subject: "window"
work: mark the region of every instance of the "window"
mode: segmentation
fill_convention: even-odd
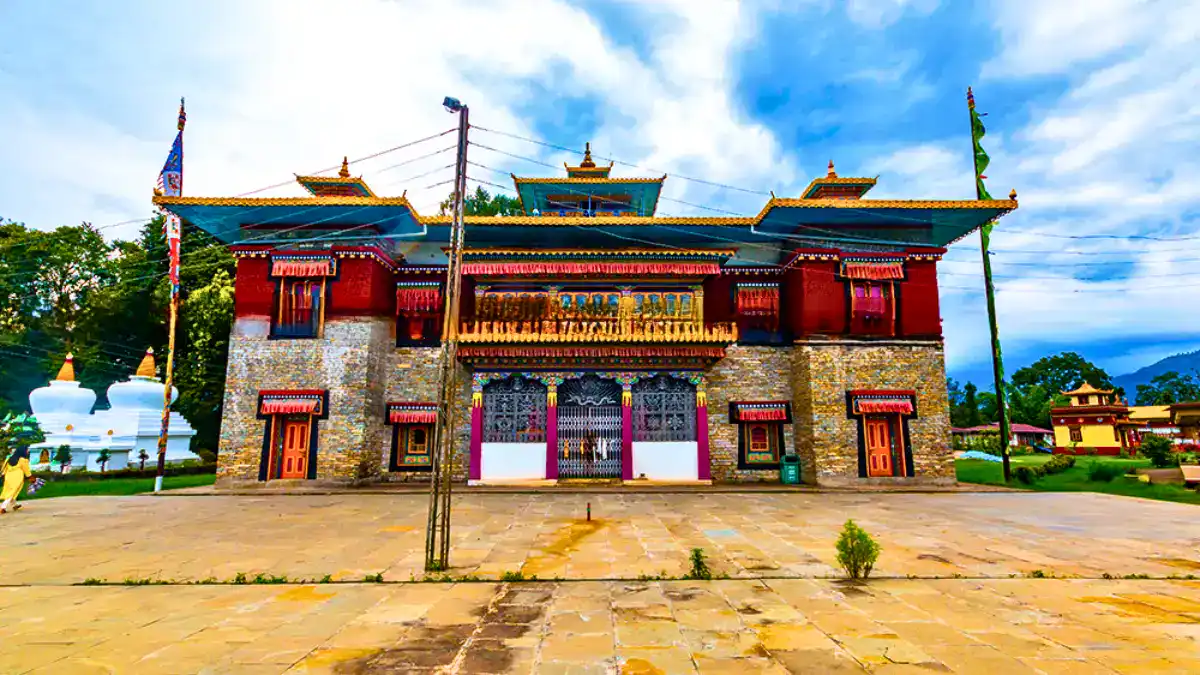
[[[272,337],[317,337],[321,322],[324,279],[291,279],[285,278],[280,280],[278,311],[272,326]]]
[[[547,387],[536,380],[529,380],[522,377],[511,377],[485,385],[483,394],[484,432],[483,443],[546,443]]]
[[[413,471],[428,470],[430,466],[430,459],[433,448],[433,434],[432,425],[424,424],[396,424],[394,428],[393,446],[389,471]]]
[[[771,423],[756,422],[741,424],[740,435],[741,456],[739,458],[739,469],[777,469],[783,445],[782,428],[781,423]]]
[[[742,342],[749,343],[770,342],[779,329],[780,294],[778,283],[741,283],[735,287],[735,303],[738,326]]]
[[[688,381],[664,375],[640,381],[632,387],[633,438],[634,442],[665,442],[696,441],[696,390]]]
[[[1082,442],[1082,432],[1080,427],[1070,427],[1069,432],[1070,437],[1070,441],[1077,443]]]
[[[435,346],[440,342],[442,330],[442,317],[431,315],[417,315],[415,316],[399,316],[397,323],[397,346]]]
[[[871,321],[879,321],[884,318],[887,308],[887,296],[883,284],[864,282],[854,282],[852,288],[853,296],[853,312],[856,317]]]

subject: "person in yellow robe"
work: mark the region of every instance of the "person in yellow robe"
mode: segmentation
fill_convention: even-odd
[[[25,480],[31,476],[28,447],[21,447],[12,452],[3,465],[3,486],[0,492],[0,514],[7,513],[8,509],[16,510],[20,508],[16,501],[25,483]]]

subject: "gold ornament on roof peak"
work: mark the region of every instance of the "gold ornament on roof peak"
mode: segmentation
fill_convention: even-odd
[[[156,375],[156,370],[152,347],[147,349],[145,356],[139,365],[135,374],[141,377],[154,378]]]
[[[1017,198],[1017,191],[1014,189],[1012,189],[1009,194],[1009,199],[1015,201]]]
[[[73,353],[68,353],[55,379],[57,381],[75,381],[75,375],[73,365]]]
[[[585,152],[583,161],[579,165],[580,168],[595,168],[596,165],[592,158],[590,150],[590,141],[585,144]]]
[[[827,172],[827,178],[837,178],[837,173],[836,173],[833,160],[831,159],[829,162]]]
[[[348,166],[348,157],[344,156],[343,161],[341,168],[339,172],[339,177],[344,178],[350,178],[350,172]]]

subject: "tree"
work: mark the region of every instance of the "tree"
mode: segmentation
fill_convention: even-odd
[[[1074,352],[1064,352],[1059,354],[1042,358],[1030,365],[1016,371],[1012,377],[1012,385],[1021,388],[1039,385],[1051,396],[1055,396],[1064,391],[1070,390],[1086,382],[1102,389],[1109,389],[1113,388],[1111,379],[1107,372]]]
[[[1027,424],[1044,428],[1050,428],[1051,424],[1050,408],[1060,399],[1065,398],[1060,396],[1053,397],[1048,394],[1043,386],[1037,384],[1025,387],[1010,386],[1007,388],[1010,418],[1013,422]]]
[[[969,381],[963,388],[962,400],[956,411],[952,410],[952,425],[960,427],[974,427],[982,423],[977,396],[977,387]]]
[[[994,393],[989,391],[979,392],[977,397],[978,401],[978,418],[981,424],[990,424],[998,421],[998,409],[996,397]]]
[[[192,448],[217,448],[224,391],[225,366],[227,362],[229,337],[234,315],[234,279],[232,274],[223,269],[212,276],[207,284],[193,291],[188,297],[181,310],[182,325],[179,330],[185,339],[181,345],[186,349],[187,359],[177,360],[175,375],[180,394],[176,407],[197,431]]]
[[[147,451],[143,448],[138,451],[138,458],[140,463],[139,467],[140,471],[145,469],[145,463],[149,457]]]
[[[63,473],[67,473],[70,469],[72,456],[71,454],[69,445],[64,444],[57,447],[53,456],[52,460],[60,465],[60,471]]]
[[[510,216],[525,215],[519,199],[500,194],[492,195],[478,185],[476,191],[472,194],[468,195],[464,201],[464,214],[475,216]],[[455,194],[451,193],[439,206],[439,214],[444,215],[452,215]]]
[[[1182,374],[1175,371],[1168,371],[1153,378],[1149,384],[1141,384],[1137,386],[1137,404],[1142,405],[1167,405],[1175,403],[1196,401],[1200,400],[1200,373]]]
[[[97,459],[100,465],[102,474],[105,470],[107,464],[111,458],[111,451],[107,448],[102,448],[98,454]]]

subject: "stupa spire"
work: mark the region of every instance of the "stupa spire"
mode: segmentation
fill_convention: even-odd
[[[831,159],[828,164],[827,173],[827,178],[836,178],[838,177],[835,169],[833,160]]]
[[[348,157],[344,156],[342,165],[338,175],[342,178],[350,178],[350,172],[348,166]]]
[[[156,369],[152,347],[147,349],[146,353],[136,372],[136,376],[151,378],[156,378]]]
[[[583,161],[578,165],[582,168],[595,168],[596,164],[592,158],[590,150],[590,142],[585,142],[585,152]]]
[[[73,364],[73,353],[68,353],[55,379],[57,381],[75,381],[75,374]]]

